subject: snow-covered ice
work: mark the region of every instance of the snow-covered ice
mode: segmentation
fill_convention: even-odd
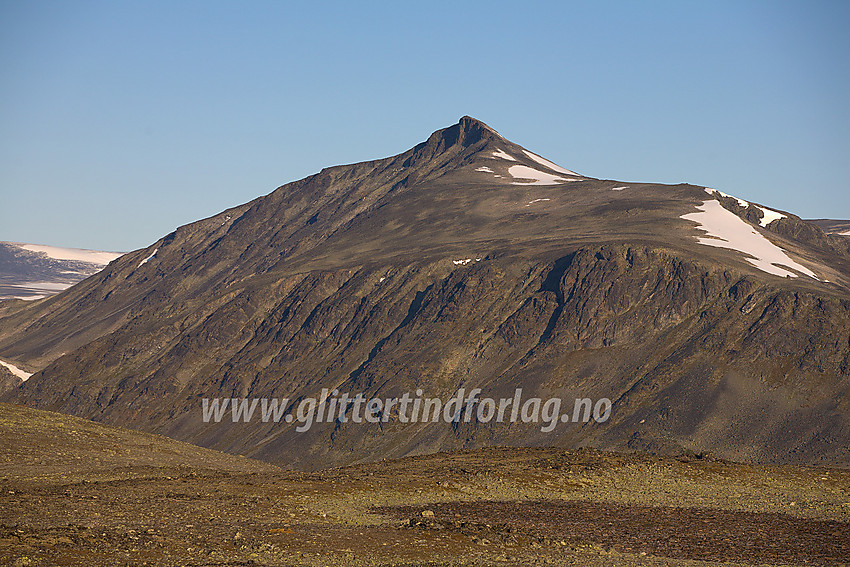
[[[145,264],[146,263],[150,260],[154,258],[158,251],[158,248],[156,248],[151,255],[142,260],[137,267],[138,268]]]
[[[763,212],[763,216],[761,219],[759,224],[763,227],[765,227],[775,220],[787,217],[783,214],[764,207],[756,206]]]
[[[30,244],[22,244],[14,243],[24,250],[46,254],[49,258],[61,260],[73,260],[87,262],[105,266],[113,260],[123,255],[123,253],[96,251],[83,249],[67,248]]]
[[[524,153],[533,160],[542,165],[550,169],[564,174],[569,175],[579,176],[580,175],[572,171],[566,169],[550,161],[527,150],[523,149]]]
[[[23,381],[25,381],[30,378],[33,374],[24,371],[12,364],[4,361],[0,360],[0,364],[10,370],[14,375],[18,377]]]
[[[511,161],[516,161],[516,159],[512,156],[504,151],[500,149],[492,152],[492,153],[495,157],[500,158]]]
[[[516,165],[508,168],[508,173],[518,179],[530,179],[534,181],[515,181],[511,184],[518,185],[552,185],[561,182],[576,181],[576,179],[568,179],[543,172],[524,165]]]
[[[783,249],[775,245],[738,216],[724,208],[719,201],[712,199],[697,207],[699,212],[684,214],[680,218],[698,223],[697,228],[707,233],[707,237],[697,237],[698,242],[705,245],[736,250],[752,257],[746,260],[761,270],[782,277],[797,277],[797,274],[781,267],[783,265],[796,270],[815,279],[819,279],[813,272],[788,256]]]

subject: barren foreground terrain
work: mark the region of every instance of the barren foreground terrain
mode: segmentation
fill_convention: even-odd
[[[752,466],[718,461],[706,455],[683,455],[678,458],[579,450],[497,448],[429,455],[308,473],[285,471],[264,463],[214,452],[160,437],[107,426],[59,414],[0,403],[0,563],[12,565],[534,565],[850,565],[850,470],[787,466]]]

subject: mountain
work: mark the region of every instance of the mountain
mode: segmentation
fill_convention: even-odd
[[[100,270],[112,260],[120,256],[120,253],[98,251],[10,242],[0,242],[0,300],[9,299],[35,300],[54,295]]]
[[[850,220],[822,219],[813,219],[808,221],[820,227],[826,234],[836,234],[847,237],[850,237]]]
[[[212,448],[303,469],[487,445],[581,445],[671,453],[698,450],[747,461],[850,465],[850,242],[794,215],[699,186],[629,183],[591,178],[563,168],[507,140],[479,120],[466,117],[406,152],[389,158],[329,168],[240,206],[180,228],[146,248],[119,257],[101,271],[55,297],[26,306],[0,304],[0,358],[39,372],[4,396],[6,400],[162,434]],[[569,413],[575,398],[612,401],[609,419],[559,423],[549,432],[538,423],[477,418],[451,423],[401,423],[398,405],[377,423],[316,423],[307,431],[296,431],[298,423],[203,421],[203,398],[287,398],[294,403],[332,391],[385,398],[416,392],[448,402],[457,389],[482,388],[481,396],[510,399],[520,387],[523,399],[562,397]]]

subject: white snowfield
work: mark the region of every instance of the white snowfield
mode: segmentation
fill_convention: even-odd
[[[788,217],[786,215],[759,205],[752,205],[761,210],[763,215],[759,223],[761,227],[766,227],[775,220]],[[706,193],[713,195],[715,193],[724,197],[736,199],[739,205],[745,208],[751,205],[748,201],[735,197],[714,189],[709,188],[705,188]]]
[[[566,169],[550,161],[527,150],[523,149],[524,153],[533,160],[542,165],[554,171],[564,174],[569,175],[578,176],[580,175],[572,171]]]
[[[475,171],[481,172],[494,173],[494,172],[491,168],[484,166],[477,168]]]
[[[9,288],[15,288],[22,293],[26,293],[28,295],[22,295],[6,296],[6,298],[18,299],[26,301],[33,301],[45,298],[65,290],[71,287],[72,283],[60,282],[25,282],[21,283],[8,285]]]
[[[630,187],[626,186],[620,186],[618,187],[612,187],[611,190],[616,191],[621,191]]]
[[[724,208],[718,200],[712,199],[697,207],[699,212],[684,214],[680,218],[698,223],[697,228],[707,233],[707,237],[697,237],[698,242],[705,245],[736,250],[748,256],[747,261],[762,271],[782,277],[798,277],[796,273],[782,267],[792,268],[812,278],[820,281],[816,274],[787,255],[784,250],[774,244],[738,216]]]
[[[104,266],[113,260],[123,255],[123,253],[98,251],[72,248],[65,248],[41,245],[14,243],[24,250],[46,254],[49,258],[61,260],[71,260],[87,262]]]
[[[73,284],[62,282],[37,282],[24,282],[17,284],[13,284],[8,286],[23,289],[51,292],[58,292],[63,291]]]
[[[495,157],[511,161],[518,161],[514,157],[504,151],[500,149],[492,152]]]
[[[29,373],[24,371],[12,364],[4,361],[0,359],[0,364],[10,370],[14,375],[18,377],[23,381],[25,381],[31,377],[34,373]]]
[[[763,216],[761,219],[759,224],[763,227],[767,227],[772,221],[787,217],[783,214],[764,207],[756,206],[763,212]]]
[[[553,185],[562,182],[576,181],[576,179],[570,179],[549,174],[527,166],[521,165],[516,165],[508,168],[508,173],[516,179],[526,179],[532,181],[515,181],[511,184],[518,185]]]

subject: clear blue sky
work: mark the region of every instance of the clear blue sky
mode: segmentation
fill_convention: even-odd
[[[158,2],[0,1],[0,239],[122,251],[143,247],[179,226],[249,200],[330,165],[373,159],[400,153],[466,114],[482,119],[510,139],[584,175],[628,181],[691,182],[808,217],[850,218],[850,2],[462,2]]]

